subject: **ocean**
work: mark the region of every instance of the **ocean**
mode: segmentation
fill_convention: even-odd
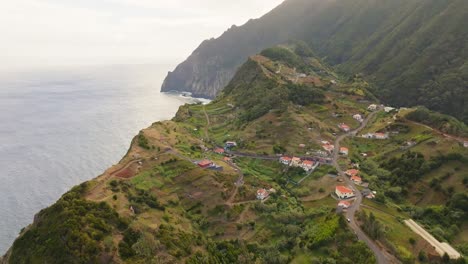
[[[180,96],[160,93],[159,89],[169,67],[168,65],[119,65],[39,70],[0,74],[0,255],[4,254],[18,235],[21,229],[31,223],[35,214],[56,201],[59,197],[73,186],[97,176],[110,166],[118,162],[126,152],[133,137],[139,130],[148,126],[153,122],[172,118],[180,105],[195,101],[193,99]]]

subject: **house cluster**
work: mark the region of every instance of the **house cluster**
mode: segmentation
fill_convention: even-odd
[[[345,172],[346,177],[347,176],[350,177],[351,181],[353,181],[355,184],[360,185],[362,184],[362,179],[359,175],[360,171],[356,169],[350,169]]]
[[[339,199],[349,199],[354,197],[355,195],[353,190],[347,187],[343,186],[336,186],[335,193]]]
[[[282,156],[279,161],[283,164],[286,165],[293,167],[299,167],[303,169],[307,172],[313,171],[314,169],[318,167],[319,163],[317,162],[311,161],[313,160],[302,159],[298,157],[294,157]]]
[[[362,123],[364,120],[363,116],[360,114],[357,114],[353,115],[353,118],[359,122]]]
[[[342,123],[338,125],[339,128],[345,132],[349,132],[351,128],[346,124],[344,123]]]
[[[258,189],[256,194],[256,198],[259,200],[263,200],[262,201],[269,197],[270,193],[275,193],[276,191],[275,189],[271,188],[268,190],[267,190],[263,188],[262,189]]]
[[[362,138],[371,139],[378,139],[382,140],[387,139],[389,138],[389,134],[387,133],[383,133],[377,132],[379,133],[370,133],[364,134],[363,133]]]

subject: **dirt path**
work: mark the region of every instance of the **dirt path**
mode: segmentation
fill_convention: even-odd
[[[443,136],[443,137],[451,139],[456,141],[462,144],[464,144],[464,142],[468,141],[468,139],[460,137],[456,137],[456,136],[444,133],[441,131],[437,129],[431,127],[425,124],[417,122],[411,120],[405,119],[407,121],[414,124],[423,126],[424,127],[438,134]]]
[[[348,224],[350,228],[354,231],[357,236],[361,241],[365,242],[368,247],[374,254],[378,264],[395,263],[400,263],[395,257],[387,252],[382,248],[381,248],[370,238],[365,234],[355,220],[355,214],[361,205],[363,199],[362,195],[358,190],[355,185],[345,174],[343,170],[338,163],[340,143],[346,138],[356,136],[360,131],[366,127],[369,122],[373,119],[375,115],[381,111],[381,110],[371,113],[361,124],[358,128],[345,134],[339,136],[335,141],[335,150],[333,153],[333,159],[332,161],[333,165],[337,170],[339,175],[344,178],[345,182],[348,186],[352,186],[355,191],[356,198],[352,206],[347,210],[346,217],[351,220]]]
[[[238,188],[244,184],[244,175],[240,168],[238,167],[233,163],[229,161],[224,162],[229,165],[231,167],[236,171],[237,171],[239,176],[235,183],[234,182],[235,188],[233,192],[226,202],[226,206],[227,205],[231,207],[234,205],[233,201],[234,201],[236,196],[238,192]]]
[[[211,125],[210,119],[205,106],[203,106],[203,110],[206,120],[207,125],[206,125],[204,129],[206,140],[207,138],[207,142],[211,141],[210,140],[209,133],[209,129]]]

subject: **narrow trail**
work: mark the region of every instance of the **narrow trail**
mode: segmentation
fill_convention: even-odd
[[[203,110],[206,120],[207,125],[206,125],[204,129],[206,140],[207,138],[207,142],[211,141],[210,140],[209,133],[209,129],[211,125],[210,119],[205,106],[203,106]]]
[[[400,263],[394,256],[389,253],[384,249],[380,248],[375,242],[364,233],[355,220],[355,214],[359,209],[361,205],[363,199],[362,195],[356,187],[354,183],[346,176],[343,170],[338,163],[340,144],[346,138],[355,136],[362,130],[366,127],[369,122],[373,119],[375,115],[381,111],[381,110],[371,113],[361,124],[358,128],[345,134],[341,135],[336,139],[334,143],[335,147],[335,151],[333,153],[333,165],[337,170],[339,175],[344,178],[345,182],[348,186],[352,186],[355,192],[356,199],[351,207],[347,210],[346,217],[351,220],[348,225],[354,231],[357,236],[361,241],[365,242],[368,247],[374,254],[378,264],[396,263]]]
[[[455,136],[453,135],[447,134],[437,129],[431,127],[425,124],[410,120],[406,119],[405,119],[406,121],[411,123],[413,124],[420,125],[438,134],[443,136],[443,137],[451,139],[463,144],[468,141],[468,139],[460,137]]]
[[[244,175],[239,167],[237,167],[234,163],[227,161],[226,163],[236,171],[237,171],[239,176],[235,183],[234,182],[235,188],[233,192],[226,202],[226,205],[232,207],[235,198],[238,192],[239,187],[243,185],[244,183]]]

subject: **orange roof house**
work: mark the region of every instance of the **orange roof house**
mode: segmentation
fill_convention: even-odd
[[[293,157],[291,161],[290,166],[296,166],[296,167],[300,165],[301,161],[301,159],[297,157]]]
[[[199,162],[198,165],[199,167],[203,168],[207,168],[213,165],[213,162],[209,160],[203,160]]]
[[[313,169],[314,167],[315,162],[313,161],[308,160],[304,160],[302,163],[302,168],[307,171],[309,171]]]
[[[350,169],[346,171],[345,174],[350,177],[358,175],[360,172],[359,170],[355,169]]]
[[[268,191],[264,189],[261,189],[257,190],[257,199],[262,200],[266,199],[269,195]]]
[[[343,207],[341,208],[346,209],[350,207],[351,203],[347,201],[341,201],[338,203],[338,207]]]
[[[336,186],[335,192],[337,196],[341,199],[347,199],[349,198],[354,197],[354,191],[344,186]]]
[[[334,145],[326,144],[322,146],[324,150],[329,151],[327,152],[331,152],[333,151],[335,147]]]
[[[348,155],[349,153],[349,149],[345,147],[340,147],[340,152],[339,153],[344,155]]]
[[[226,151],[222,148],[216,148],[214,151],[215,153],[220,154],[224,154],[225,152]]]
[[[292,160],[292,158],[287,156],[283,156],[280,158],[280,162],[285,165],[289,165]]]
[[[347,125],[343,123],[339,125],[340,129],[341,129],[346,132],[350,131],[350,127]]]
[[[356,175],[355,175],[351,177],[351,179],[354,183],[359,184],[363,183],[362,182],[362,178]]]

